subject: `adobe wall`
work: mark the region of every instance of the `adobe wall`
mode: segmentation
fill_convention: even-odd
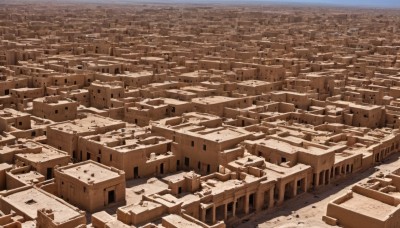
[[[46,213],[46,209],[42,209],[44,210],[38,210],[37,212],[36,227],[39,228],[65,228],[76,227],[82,225],[86,225],[86,217],[83,215],[78,216],[74,218],[62,223],[56,222],[53,221],[54,217],[53,212]]]
[[[7,186],[7,173],[10,169],[11,171],[12,166],[10,165],[7,166],[0,170],[0,190],[3,190],[8,189]]]
[[[77,146],[76,137],[74,134],[69,134],[57,129],[52,129],[50,125],[47,128],[47,140],[48,144],[58,149],[68,152],[68,153],[72,158],[73,151],[76,151]]]
[[[121,208],[117,209],[117,219],[129,225],[135,225],[135,226],[147,223],[159,218],[161,218],[162,215],[167,213],[167,208],[163,205],[159,205],[159,206],[149,209],[145,210],[141,213],[137,214],[133,213],[129,210],[125,212],[125,211],[122,210],[125,208]],[[141,203],[146,203],[146,201],[142,201]]]
[[[389,195],[385,193],[371,189],[365,188],[358,185],[356,185],[352,187],[352,191],[364,196],[368,197],[392,206],[396,206],[400,204],[400,199],[391,195]]]

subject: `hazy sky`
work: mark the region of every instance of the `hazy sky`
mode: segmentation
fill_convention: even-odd
[[[58,2],[89,2],[94,3],[98,2],[107,3],[148,3],[152,2],[153,3],[157,2],[162,3],[194,3],[198,4],[217,3],[233,4],[266,3],[296,3],[319,4],[323,4],[343,6],[369,7],[386,8],[400,8],[400,0],[52,0]]]
[[[258,2],[266,2],[266,3],[270,2],[279,3],[279,2],[284,3],[291,3],[289,2],[297,3],[320,4],[343,5],[348,6],[371,7],[387,7],[391,8],[393,7],[400,8],[400,0],[199,0],[195,1],[189,0],[177,0],[175,1],[184,2],[203,3],[212,2],[235,3]],[[158,0],[153,0],[156,1]]]
[[[314,3],[325,4],[348,5],[366,7],[400,7],[400,0],[286,0],[286,2]],[[263,1],[267,1],[269,0],[265,0]]]

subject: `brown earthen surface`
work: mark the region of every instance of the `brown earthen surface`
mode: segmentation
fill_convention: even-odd
[[[29,1],[0,1],[0,227],[68,228],[73,227],[213,228],[236,227],[337,227],[393,228],[400,227],[400,58],[399,11],[394,9],[379,9],[263,4],[174,4],[113,2],[101,3],[73,3]]]

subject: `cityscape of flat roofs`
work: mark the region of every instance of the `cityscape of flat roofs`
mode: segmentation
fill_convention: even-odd
[[[97,0],[5,0],[0,5],[0,227],[102,228],[106,227],[213,228],[240,227],[350,227],[380,228],[399,227],[400,215],[400,21],[398,1],[379,1],[288,0],[284,2],[255,0],[246,1],[208,0],[194,2],[187,0],[119,0],[113,1]]]

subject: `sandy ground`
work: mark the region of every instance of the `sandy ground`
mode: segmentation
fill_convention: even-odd
[[[346,179],[333,183],[315,192],[309,193],[305,193],[284,203],[282,207],[277,208],[273,211],[265,212],[261,212],[245,223],[240,224],[238,227],[242,228],[253,227],[265,228],[276,227],[283,228],[306,227],[310,228],[323,227],[327,227],[334,228],[334,226],[329,226],[322,221],[322,216],[326,214],[327,204],[332,200],[350,190],[353,185],[366,180],[380,173],[388,173],[400,168],[400,154],[394,154],[383,163],[377,166],[371,168],[360,173],[356,173]]]

